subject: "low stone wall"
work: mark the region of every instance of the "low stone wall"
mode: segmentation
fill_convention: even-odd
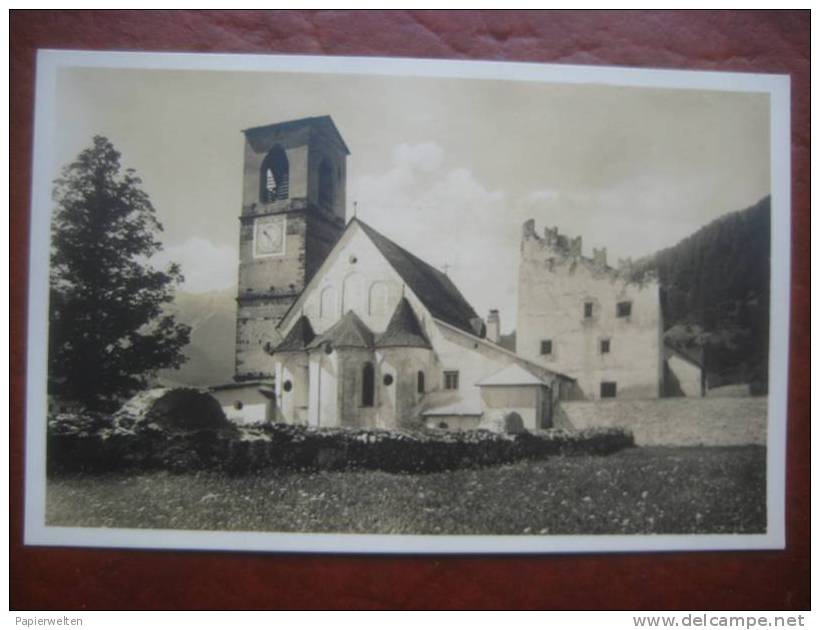
[[[721,446],[756,444],[765,445],[768,398],[764,397],[740,398],[678,398],[647,400],[581,401],[562,401],[557,410],[559,426],[570,426],[579,430],[595,427],[608,427],[619,426],[632,431],[637,445],[672,445],[681,446],[698,445]]]

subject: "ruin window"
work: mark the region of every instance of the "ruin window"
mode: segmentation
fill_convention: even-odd
[[[552,355],[553,347],[552,340],[542,340],[540,343],[540,354],[546,356]]]
[[[615,398],[617,393],[617,386],[616,382],[601,382],[600,391],[600,396],[602,399],[607,398]]]
[[[423,371],[418,371],[417,376],[417,393],[421,394],[425,394],[425,375]]]
[[[632,303],[631,301],[623,301],[617,303],[616,308],[616,313],[617,317],[622,318],[631,317]]]
[[[318,193],[320,205],[331,207],[334,195],[334,186],[333,173],[330,165],[327,160],[323,160],[319,166],[318,185]]]
[[[594,309],[594,303],[590,301],[584,303],[584,318],[589,319],[593,317]]]
[[[289,166],[287,157],[284,150],[277,144],[271,150],[262,162],[260,181],[260,193],[259,197],[261,203],[271,203],[280,199],[287,199],[289,194]]]
[[[444,390],[459,390],[459,371],[444,371]]]
[[[602,354],[606,354],[610,353],[610,339],[602,339],[600,342],[600,353]]]
[[[375,379],[375,373],[373,364],[367,361],[362,368],[362,387],[361,406],[366,407],[371,407],[374,405]]]

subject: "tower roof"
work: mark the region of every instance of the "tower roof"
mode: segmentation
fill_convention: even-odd
[[[255,136],[260,133],[264,132],[279,131],[287,131],[301,127],[311,126],[328,130],[341,144],[348,156],[350,151],[332,119],[328,114],[321,116],[309,117],[253,127],[242,130],[246,136]]]
[[[362,320],[351,310],[346,313],[339,321],[323,333],[319,335],[308,345],[308,349],[315,349],[326,343],[330,343],[333,348],[361,348],[370,349],[374,347],[374,335]]]
[[[376,340],[376,347],[413,347],[432,348],[431,344],[424,333],[412,307],[406,298],[402,297],[398,303],[386,329]]]
[[[273,353],[293,351],[302,351],[306,350],[311,341],[315,338],[315,334],[308,318],[303,314],[293,326],[280,344],[274,349]]]

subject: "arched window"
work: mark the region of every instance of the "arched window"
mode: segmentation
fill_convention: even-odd
[[[262,162],[260,181],[260,193],[259,197],[261,203],[271,203],[277,200],[288,198],[289,190],[289,164],[284,150],[277,144],[271,150]]]
[[[425,375],[423,371],[418,371],[417,376],[417,393],[421,394],[425,394]]]
[[[372,407],[374,404],[375,378],[374,367],[372,363],[366,362],[363,367],[362,372],[362,400],[361,405],[364,407]]]
[[[342,294],[342,314],[352,310],[362,316],[366,311],[366,299],[367,293],[365,285],[365,278],[361,273],[355,272],[345,277],[343,281]]]
[[[332,168],[327,160],[322,160],[319,167],[319,176],[318,187],[319,201],[320,205],[331,207],[333,202],[334,192],[334,185]]]
[[[320,318],[325,319],[329,319],[335,317],[337,312],[337,298],[335,289],[331,286],[327,286],[321,291],[320,298]]]

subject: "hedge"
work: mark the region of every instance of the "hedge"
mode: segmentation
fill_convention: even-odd
[[[398,473],[427,473],[459,468],[487,466],[555,455],[608,454],[634,445],[632,433],[618,428],[587,429],[582,431],[550,430],[536,433],[502,434],[481,430],[458,432],[433,432],[366,429],[316,428],[284,424],[258,425],[223,431],[208,429],[171,433],[150,429],[137,433],[108,429],[83,431],[60,430],[50,424],[48,454],[49,472],[70,471],[101,472],[131,468],[168,470],[178,472],[197,470],[221,470],[235,475],[264,470],[379,470]]]

